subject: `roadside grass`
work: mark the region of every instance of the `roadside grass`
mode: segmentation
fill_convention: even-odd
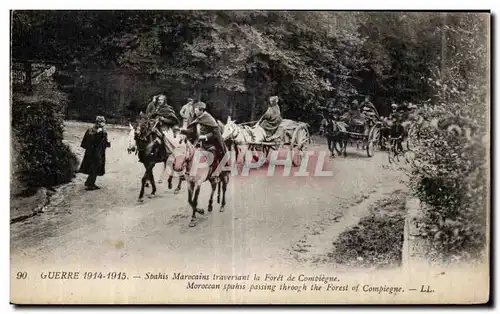
[[[400,267],[402,260],[402,249],[404,237],[404,221],[406,213],[405,204],[406,194],[399,189],[389,197],[378,202],[371,207],[369,215],[361,219],[357,225],[352,228],[341,233],[338,238],[333,242],[334,250],[328,256],[333,262],[355,268],[385,268]]]

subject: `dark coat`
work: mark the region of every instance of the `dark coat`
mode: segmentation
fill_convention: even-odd
[[[207,150],[214,148],[222,155],[226,154],[227,148],[222,138],[221,129],[219,124],[208,112],[204,112],[203,114],[198,117],[187,126],[188,131],[184,134],[192,135],[193,129],[199,125],[200,129],[200,134],[198,135],[203,135],[207,136],[207,140],[202,143],[202,147]]]
[[[173,108],[165,103],[162,105],[158,105],[153,101],[147,105],[146,113],[149,118],[154,118],[158,116],[160,117],[162,124],[170,127],[174,125],[178,125],[180,123],[177,117]]]
[[[97,127],[93,126],[87,130],[85,134],[81,143],[81,147],[85,149],[85,153],[84,157],[80,166],[79,173],[90,174],[94,171],[97,176],[103,176],[105,173],[105,152],[106,148],[110,147],[110,143],[107,137],[107,133],[104,129],[102,132],[97,132]]]

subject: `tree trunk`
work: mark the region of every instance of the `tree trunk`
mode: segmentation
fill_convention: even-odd
[[[444,29],[445,25],[446,27],[447,13],[442,13],[442,21],[441,42],[441,49],[440,76],[441,80],[443,80],[445,75],[447,52],[447,41],[446,30]]]
[[[255,113],[256,107],[256,100],[255,91],[252,91],[251,109],[251,114],[250,121],[254,121],[255,120],[256,112]]]

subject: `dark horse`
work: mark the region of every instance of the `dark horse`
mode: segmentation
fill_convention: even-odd
[[[403,148],[403,141],[407,136],[407,132],[402,122],[394,121],[390,127],[388,139],[389,146],[388,149],[388,156],[390,164],[395,158],[398,163],[399,161],[399,155],[403,153],[404,149]]]
[[[347,146],[348,137],[345,132],[346,130],[346,124],[343,122],[330,119],[323,118],[321,122],[320,133],[326,137],[329,151],[331,152],[331,156],[335,157],[334,149],[340,155],[342,151],[344,146]]]
[[[137,148],[137,152],[140,162],[145,166],[145,172],[141,182],[142,182],[138,201],[143,203],[144,191],[148,181],[151,183],[152,191],[150,197],[154,197],[156,192],[156,186],[153,173],[154,166],[158,163],[163,163],[166,170],[167,161],[169,157],[166,152],[163,144],[159,144],[159,139],[155,129],[158,129],[159,118],[151,119],[147,116],[141,115],[137,128],[134,133],[134,138]],[[171,182],[173,176],[171,174],[168,180],[169,186],[169,190],[172,186]],[[176,193],[180,190],[182,178],[180,178],[179,183],[176,189]]]
[[[223,212],[226,204],[226,192],[229,181],[229,177],[230,173],[225,171],[221,172],[217,175],[212,175],[214,171],[218,170],[218,165],[221,161],[215,164],[211,163],[208,168],[198,168],[194,163],[199,161],[194,158],[200,156],[203,150],[199,144],[199,135],[196,128],[192,135],[179,142],[179,144],[174,151],[174,156],[173,169],[177,172],[186,171],[185,179],[188,184],[188,202],[192,208],[192,217],[189,226],[193,227],[197,225],[196,213],[204,214],[204,210],[197,208],[198,204],[198,199],[201,185],[206,181],[210,182],[212,188],[208,208],[208,212],[213,211],[213,197],[216,189],[218,189],[217,203],[221,203],[220,212]],[[220,199],[221,186],[222,188],[222,203]],[[193,171],[193,167],[195,167],[196,172]]]
[[[128,147],[127,150],[129,154],[135,153],[138,154],[136,135],[137,130],[129,123],[130,130]],[[162,159],[156,163],[163,163],[163,169],[161,173],[160,178],[158,181],[159,184],[163,183],[163,179],[167,171],[167,158],[160,158]],[[181,176],[179,179],[178,185],[174,191],[174,194],[178,194],[180,191],[182,182],[184,178]],[[174,175],[170,174],[167,181],[168,185],[168,189],[172,189],[172,184],[173,176]],[[138,125],[144,123],[144,117],[141,112],[141,120],[136,124]],[[145,187],[149,187],[149,180],[145,183]],[[173,134],[175,139],[177,131],[174,131]],[[164,154],[159,157],[165,157]]]

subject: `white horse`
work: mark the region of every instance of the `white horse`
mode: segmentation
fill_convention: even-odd
[[[239,152],[237,152],[238,159],[239,159],[239,156],[246,156],[247,150],[248,152],[249,143],[259,143],[264,142],[266,137],[266,133],[264,129],[259,125],[251,127],[244,125],[237,125],[235,120],[231,120],[231,117],[228,117],[227,123],[225,124],[222,136],[224,141],[230,140],[235,144]],[[236,161],[240,164],[240,159]],[[242,163],[245,160],[241,160]]]

